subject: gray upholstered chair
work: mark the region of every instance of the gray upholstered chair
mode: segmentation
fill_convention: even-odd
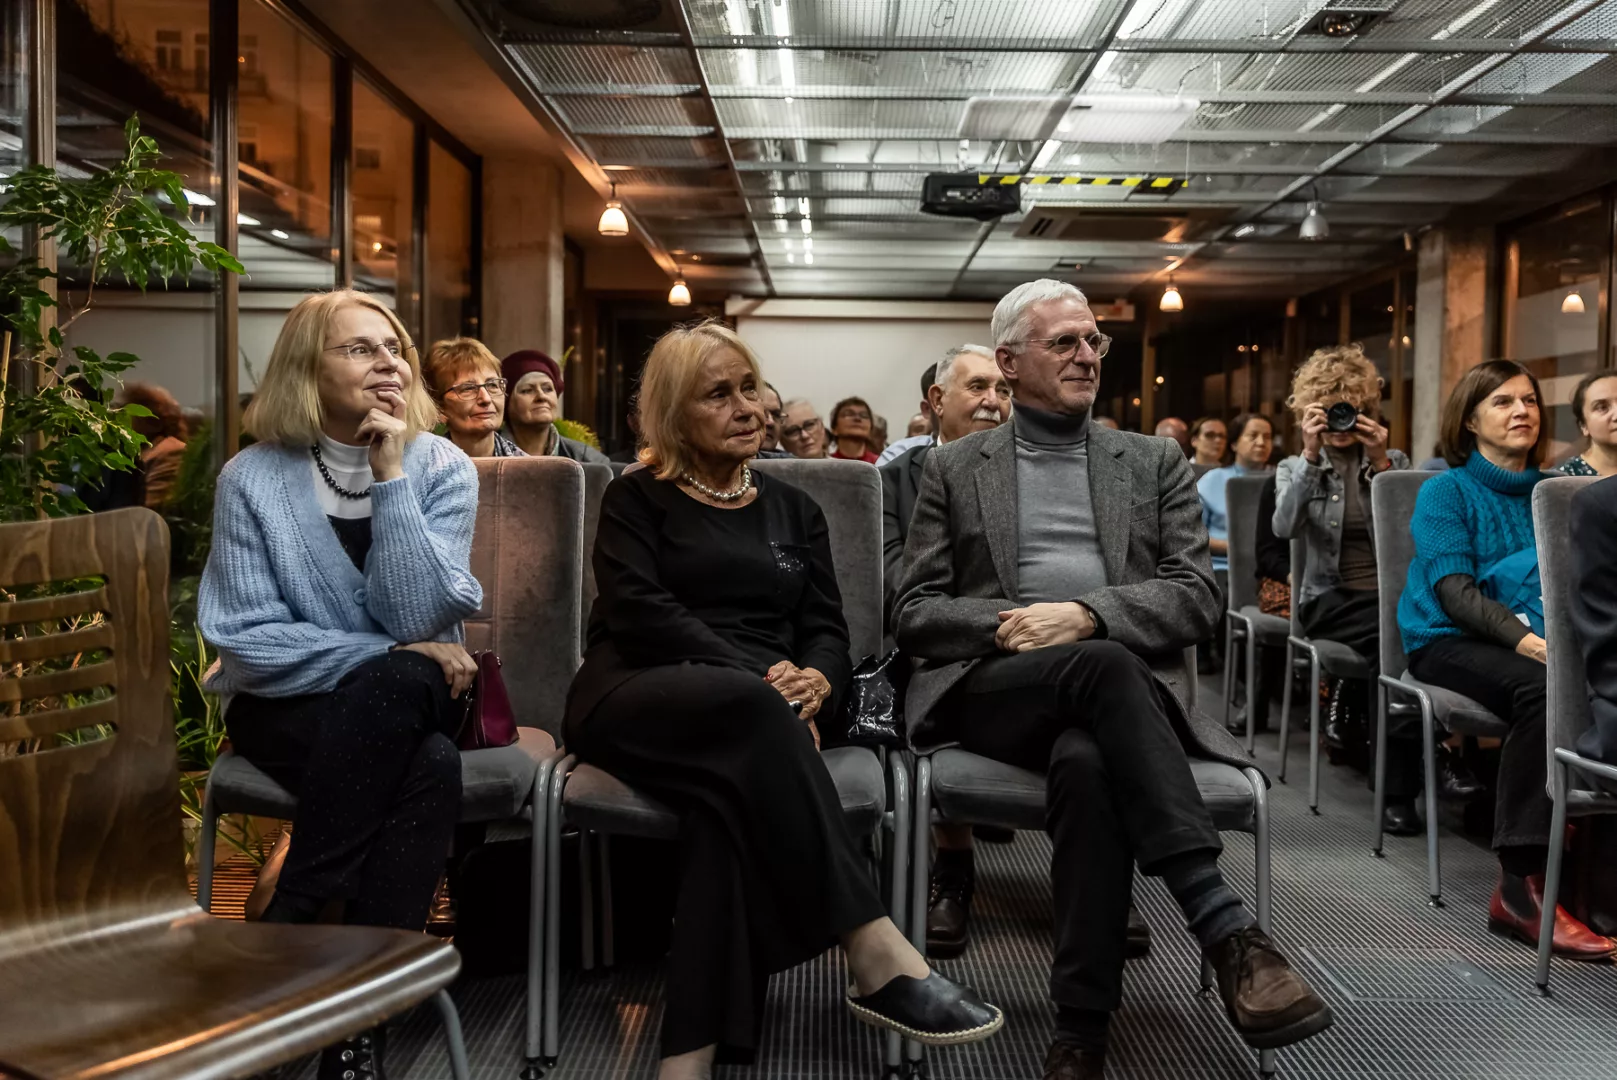
[[[1309,671],[1308,685],[1310,689],[1309,805],[1312,812],[1318,815],[1319,781],[1320,709],[1318,688],[1321,672],[1340,678],[1368,679],[1369,667],[1364,657],[1348,646],[1329,640],[1312,640],[1302,633],[1299,617],[1299,604],[1294,593],[1290,614],[1290,630],[1287,640],[1285,672],[1280,728],[1278,780],[1285,782],[1288,752],[1289,726],[1294,675],[1299,668]],[[1291,580],[1295,583],[1305,580],[1307,548],[1304,538],[1294,537],[1290,542]]]
[[[1246,710],[1246,750],[1251,754],[1255,741],[1255,704],[1261,691],[1257,679],[1257,648],[1264,644],[1277,644],[1286,639],[1289,628],[1285,619],[1262,612],[1258,606],[1256,570],[1256,518],[1263,487],[1270,478],[1267,474],[1230,478],[1226,490],[1228,537],[1227,638],[1223,687],[1223,722],[1228,728],[1235,689],[1235,648],[1238,641],[1243,644],[1247,703]]]
[[[532,853],[525,1055],[530,1075],[536,1076],[540,1045],[540,980],[543,969],[544,820],[550,771],[560,756],[558,738],[565,694],[579,663],[578,637],[585,473],[578,463],[562,457],[477,459],[480,493],[470,565],[485,592],[482,610],[464,622],[468,650],[493,649],[502,659],[502,673],[519,725],[519,741],[511,746],[462,753],[462,823],[526,820],[532,833]],[[219,814],[242,813],[287,820],[295,817],[296,799],[246,760],[230,752],[220,755],[208,777],[199,847],[198,904],[210,910],[215,828]]]
[[[1508,733],[1508,724],[1463,694],[1421,682],[1409,673],[1396,612],[1414,556],[1414,542],[1410,526],[1420,486],[1440,474],[1414,470],[1387,470],[1373,478],[1371,492],[1378,579],[1381,668],[1377,698],[1375,749],[1374,855],[1383,856],[1382,818],[1385,802],[1387,716],[1418,711],[1422,719],[1426,830],[1428,854],[1428,889],[1431,906],[1441,907],[1441,870],[1438,836],[1435,746],[1439,729],[1468,735],[1502,737]]]
[[[1617,813],[1617,766],[1582,756],[1575,749],[1577,739],[1592,723],[1583,654],[1568,612],[1569,597],[1575,585],[1570,547],[1570,503],[1578,492],[1599,478],[1590,477],[1560,477],[1543,481],[1535,487],[1532,502],[1545,617],[1547,664],[1547,744],[1549,789],[1554,805],[1549,858],[1546,873],[1535,980],[1539,990],[1547,995],[1555,908],[1557,903],[1563,851],[1562,838],[1568,818]],[[1597,781],[1594,788],[1573,785],[1574,777]]]
[[[924,952],[926,915],[930,877],[930,827],[935,823],[991,825],[1026,831],[1044,831],[1046,820],[1046,780],[1043,774],[1008,765],[953,746],[917,757],[914,788],[916,804],[912,818],[915,835],[912,845],[913,883],[910,890],[911,910],[908,921],[911,941]],[[1266,780],[1256,768],[1239,769],[1225,763],[1191,759],[1191,770],[1218,830],[1250,833],[1255,841],[1255,904],[1257,921],[1266,932],[1271,932],[1271,849]],[[1182,668],[1168,677],[1192,710],[1198,707],[1195,649],[1186,649]],[[1263,1050],[1259,1057],[1261,1074],[1268,1077],[1274,1073],[1275,1051]],[[1212,987],[1212,973],[1204,962],[1200,977],[1203,990]],[[923,1051],[919,1044],[908,1043],[908,1058],[917,1063]]]
[[[543,1047],[546,1063],[555,1062],[559,1052],[559,892],[561,831],[564,823],[579,829],[586,887],[583,905],[583,954],[586,967],[593,965],[594,949],[591,837],[601,842],[601,952],[604,963],[612,964],[611,884],[607,843],[611,835],[677,840],[680,819],[672,809],[601,770],[569,755],[556,767],[550,793],[545,1014]],[[766,459],[753,462],[755,470],[799,487],[815,499],[826,516],[854,661],[878,653],[882,639],[881,491],[878,473],[863,462]],[[892,768],[877,753],[862,747],[828,748],[821,757],[836,786],[850,830],[857,836],[880,837],[889,830],[890,908],[901,928],[908,880],[909,775],[893,755]],[[896,1034],[887,1038],[886,1053],[889,1065],[897,1066],[899,1046]]]

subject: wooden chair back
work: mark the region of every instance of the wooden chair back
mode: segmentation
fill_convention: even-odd
[[[0,525],[0,954],[159,912],[190,907],[184,868],[175,732],[171,717],[167,526],[158,515],[142,507],[64,519]]]

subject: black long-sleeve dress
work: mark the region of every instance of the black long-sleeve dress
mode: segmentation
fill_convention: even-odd
[[[796,487],[754,473],[755,501],[736,509],[713,508],[642,469],[612,483],[604,496],[593,562],[598,586],[584,661],[569,694],[565,725],[569,747],[586,760],[669,803],[682,817],[682,865],[669,963],[662,1051],[666,1057],[718,1043],[721,1062],[749,1061],[757,1045],[767,976],[810,959],[842,934],[885,914],[806,725],[763,676],[780,659],[822,672],[833,687],[820,715],[831,717],[850,676],[849,643],[823,514],[813,500]]]

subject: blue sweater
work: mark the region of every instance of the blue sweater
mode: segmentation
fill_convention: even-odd
[[[362,574],[347,555],[317,501],[306,448],[256,444],[234,457],[220,474],[216,490],[213,545],[199,588],[198,619],[203,635],[220,653],[220,664],[209,677],[208,688],[223,695],[244,692],[267,697],[284,697],[330,691],[348,671],[399,643],[461,640],[460,620],[480,609],[483,591],[468,566],[479,488],[475,467],[464,453],[446,439],[423,433],[405,448],[402,477],[372,486],[372,542]]]
[[[1463,468],[1449,470],[1422,485],[1410,525],[1416,550],[1398,606],[1398,622],[1406,653],[1412,653],[1440,638],[1463,635],[1443,609],[1434,591],[1438,581],[1456,573],[1478,578],[1482,570],[1503,557],[1536,545],[1530,504],[1532,488],[1544,477],[1536,465],[1518,473],[1500,468],[1473,451]]]

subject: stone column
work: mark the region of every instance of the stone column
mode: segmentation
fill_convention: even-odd
[[[564,337],[564,243],[561,177],[556,166],[538,158],[490,157],[483,161],[482,341],[499,357],[521,348],[538,348],[560,362]]]
[[[1411,450],[1415,462],[1427,458],[1438,439],[1442,405],[1451,389],[1468,369],[1495,355],[1497,314],[1494,229],[1486,226],[1452,226],[1429,231],[1421,237],[1418,255]]]

